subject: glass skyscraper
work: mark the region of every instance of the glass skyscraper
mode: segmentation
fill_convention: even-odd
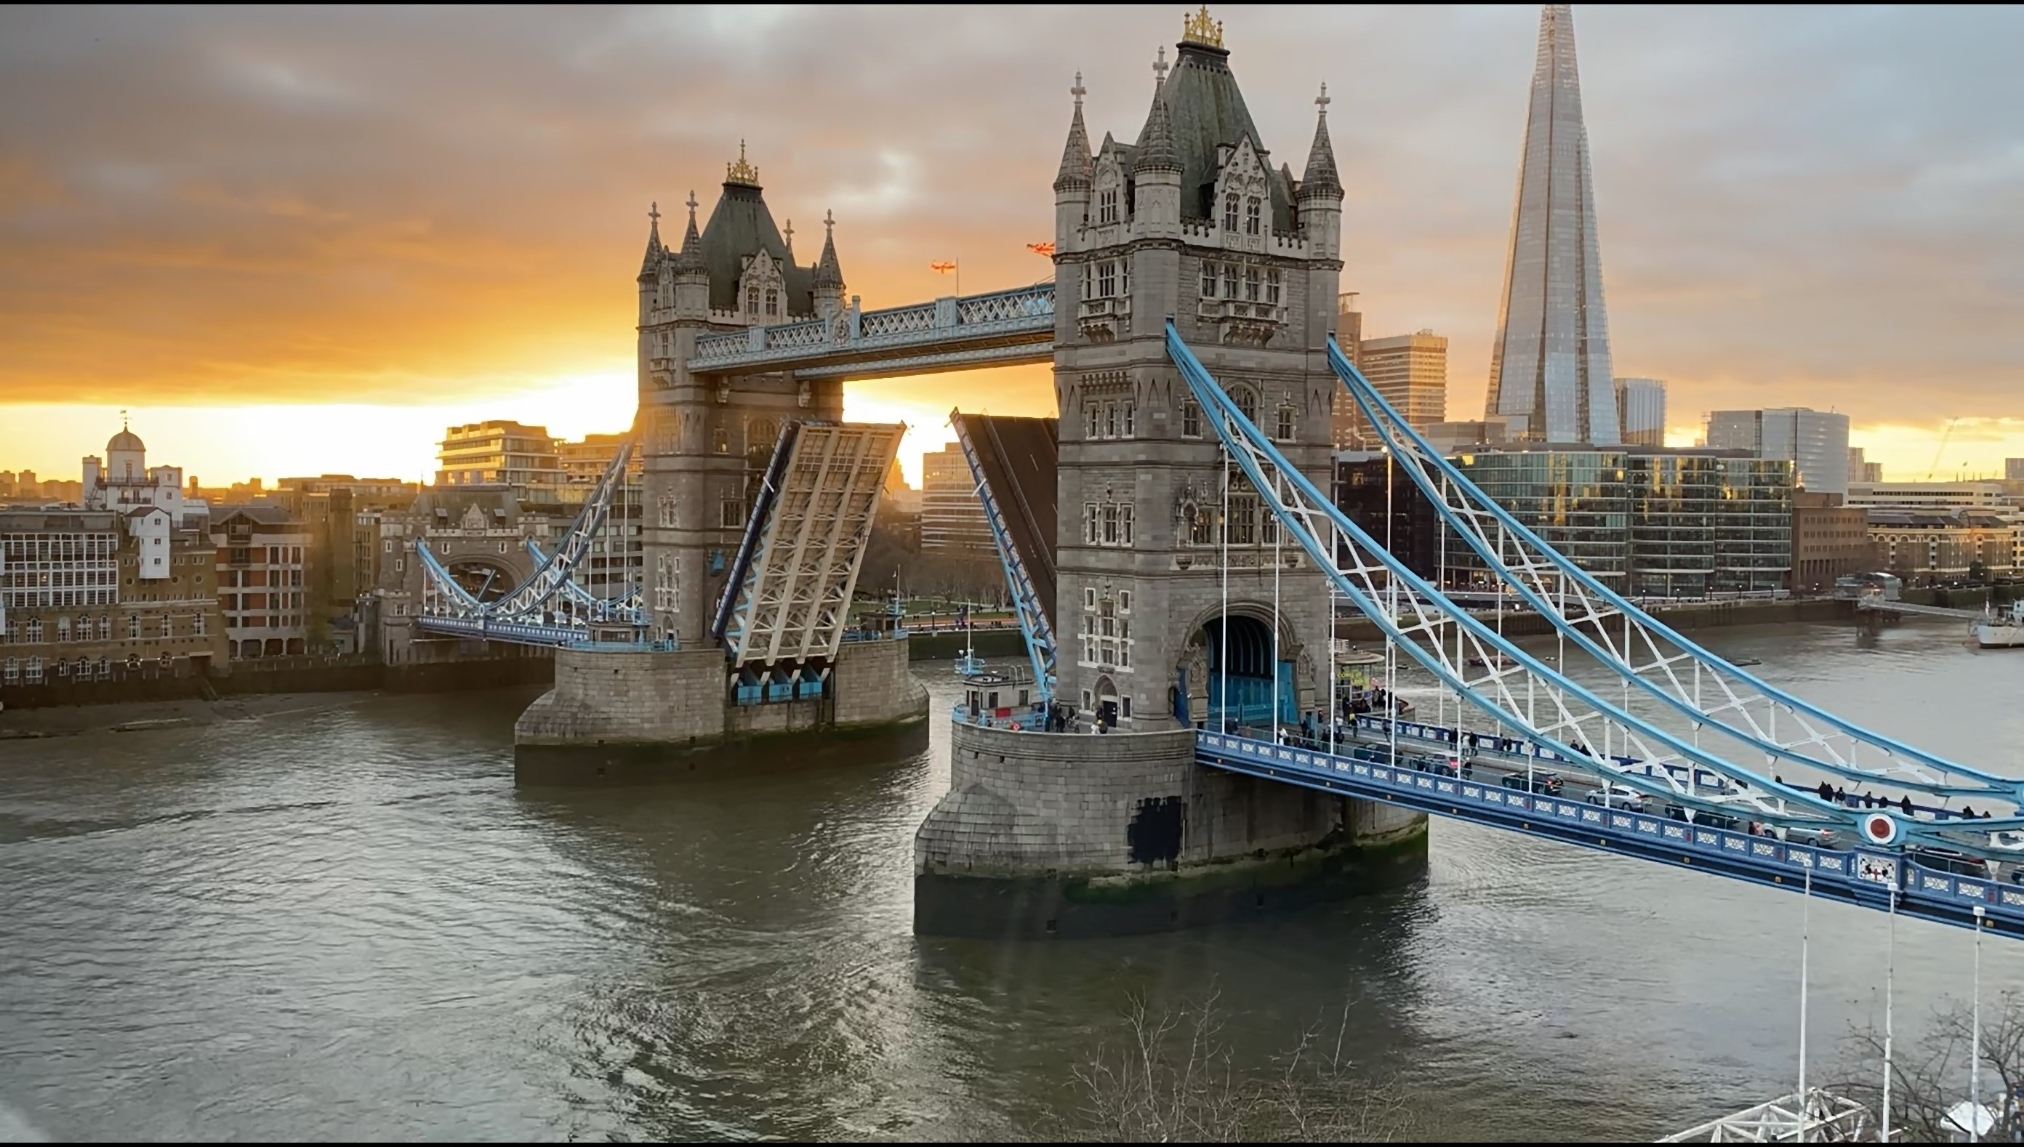
[[[1513,438],[1552,443],[1619,444],[1620,435],[1601,276],[1588,147],[1581,107],[1571,12],[1567,4],[1544,7],[1501,307],[1490,372],[1486,420],[1506,422]]]

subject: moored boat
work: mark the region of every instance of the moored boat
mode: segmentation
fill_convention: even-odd
[[[1999,648],[2024,647],[2024,599],[2012,602],[2001,612],[1992,609],[1971,625],[1970,633],[1981,648]]]

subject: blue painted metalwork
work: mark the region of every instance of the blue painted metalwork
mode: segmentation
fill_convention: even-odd
[[[1014,544],[995,492],[991,490],[966,422],[959,411],[952,411],[950,419],[979,495],[1008,586],[1032,666],[1037,694],[1044,702],[1053,700],[1056,686],[1057,646],[1051,624],[1032,580]],[[958,666],[958,672],[975,672],[978,666]]]
[[[1406,653],[1467,702],[1597,778],[1717,815],[1733,815],[1739,802],[1749,802],[1753,819],[1790,828],[1832,827],[1851,834],[1856,830],[1857,812],[1805,791],[1778,784],[1740,764],[1715,755],[1608,702],[1588,688],[1558,672],[1457,607],[1368,536],[1322,494],[1232,402],[1168,323],[1167,348],[1219,437],[1294,540],[1344,595]],[[1657,785],[1650,774],[1627,770],[1597,750],[1576,750],[1552,730],[1581,727],[1569,698],[1639,742],[1646,758],[1659,762],[1668,756],[1718,772],[1739,786],[1737,794],[1713,799],[1669,774]],[[1496,692],[1488,697],[1464,679],[1448,660],[1444,636],[1433,650],[1413,638],[1436,633],[1436,621],[1465,635],[1482,660],[1511,667],[1491,670],[1482,683]],[[1546,689],[1545,701],[1559,716],[1542,728],[1517,711],[1507,678],[1519,674]],[[1932,825],[1905,824],[1906,836],[1987,856],[2014,850],[1993,847],[1994,837],[1983,831],[1979,840],[1951,838]],[[1376,601],[1378,580],[1403,591],[1405,604],[1421,619],[1408,630]],[[1327,527],[1336,546],[1321,542],[1321,526]],[[1346,547],[1352,560],[1345,570],[1338,546]],[[1977,822],[1980,827],[2001,827],[2000,822]]]
[[[1898,912],[1941,923],[1973,928],[1976,908],[1985,910],[1984,929],[1999,935],[2024,938],[2024,886],[1942,872],[1921,865],[1901,848],[1824,849],[1555,796],[1546,796],[1395,765],[1383,749],[1361,748],[1339,754],[1206,731],[1197,736],[1197,762],[1202,765],[1337,794],[1355,796],[1597,850],[1640,858],[1798,892],[1806,870],[1812,868],[1811,894],[1871,908],[1888,910],[1890,889],[1898,888]]]
[[[687,366],[695,374],[790,370],[803,377],[838,376],[869,377],[935,367],[956,368],[1050,358],[1055,318],[1055,284],[1051,280],[1024,287],[865,312],[853,307],[834,316],[699,336]]]
[[[1386,401],[1330,339],[1328,363],[1398,463],[1447,524],[1514,593],[1597,660],[1622,668],[1621,678],[1694,722],[1713,725],[1759,752],[1848,779],[1881,783],[1942,796],[1973,796],[2015,803],[2024,798],[2024,781],[1973,768],[1878,734],[1780,689],[1698,645],[1633,604],[1559,552],[1485,494]],[[1860,746],[1976,781],[1971,785],[1931,781],[1899,769],[1864,769],[1855,762]],[[1775,739],[1776,716],[1768,730],[1752,718],[1747,703],[1762,699],[1767,709],[1782,710],[1809,735],[1789,744]],[[1582,617],[1571,620],[1553,600],[1544,571],[1577,588]],[[1608,649],[1583,627],[1593,624],[1597,636],[1609,637],[1603,623],[1614,614],[1625,619],[1625,647]],[[1842,760],[1829,740],[1806,726],[1809,720],[1825,724],[1849,740],[1849,758]],[[1711,707],[1697,699],[1704,672],[1723,690],[1723,704]],[[1651,664],[1637,666],[1629,637],[1633,628],[1646,638]],[[1988,828],[2024,827],[2024,817],[1990,821]],[[1514,570],[1505,555],[1505,540],[1515,540],[1519,568]],[[1695,683],[1692,696],[1676,669],[1691,666]],[[1738,697],[1724,679],[1743,684],[1758,695]],[[1646,675],[1662,668],[1671,689]],[[1802,753],[1796,745],[1819,747],[1830,756]],[[1495,523],[1500,536],[1492,539],[1482,519]],[[1669,645],[1685,656],[1669,659],[1662,650]]]

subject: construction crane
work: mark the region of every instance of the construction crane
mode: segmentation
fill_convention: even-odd
[[[1960,419],[1955,418],[1949,420],[1944,430],[1938,447],[1926,477],[1927,481],[1932,481],[1953,429]]]

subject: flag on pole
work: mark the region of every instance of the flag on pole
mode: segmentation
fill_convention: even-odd
[[[944,261],[931,262],[931,269],[939,273],[946,273],[952,271],[956,268],[956,263]]]
[[[1025,246],[1032,252],[1042,256],[1051,257],[1056,253],[1056,244],[1052,242],[1042,242],[1040,243],[1029,243]]]

